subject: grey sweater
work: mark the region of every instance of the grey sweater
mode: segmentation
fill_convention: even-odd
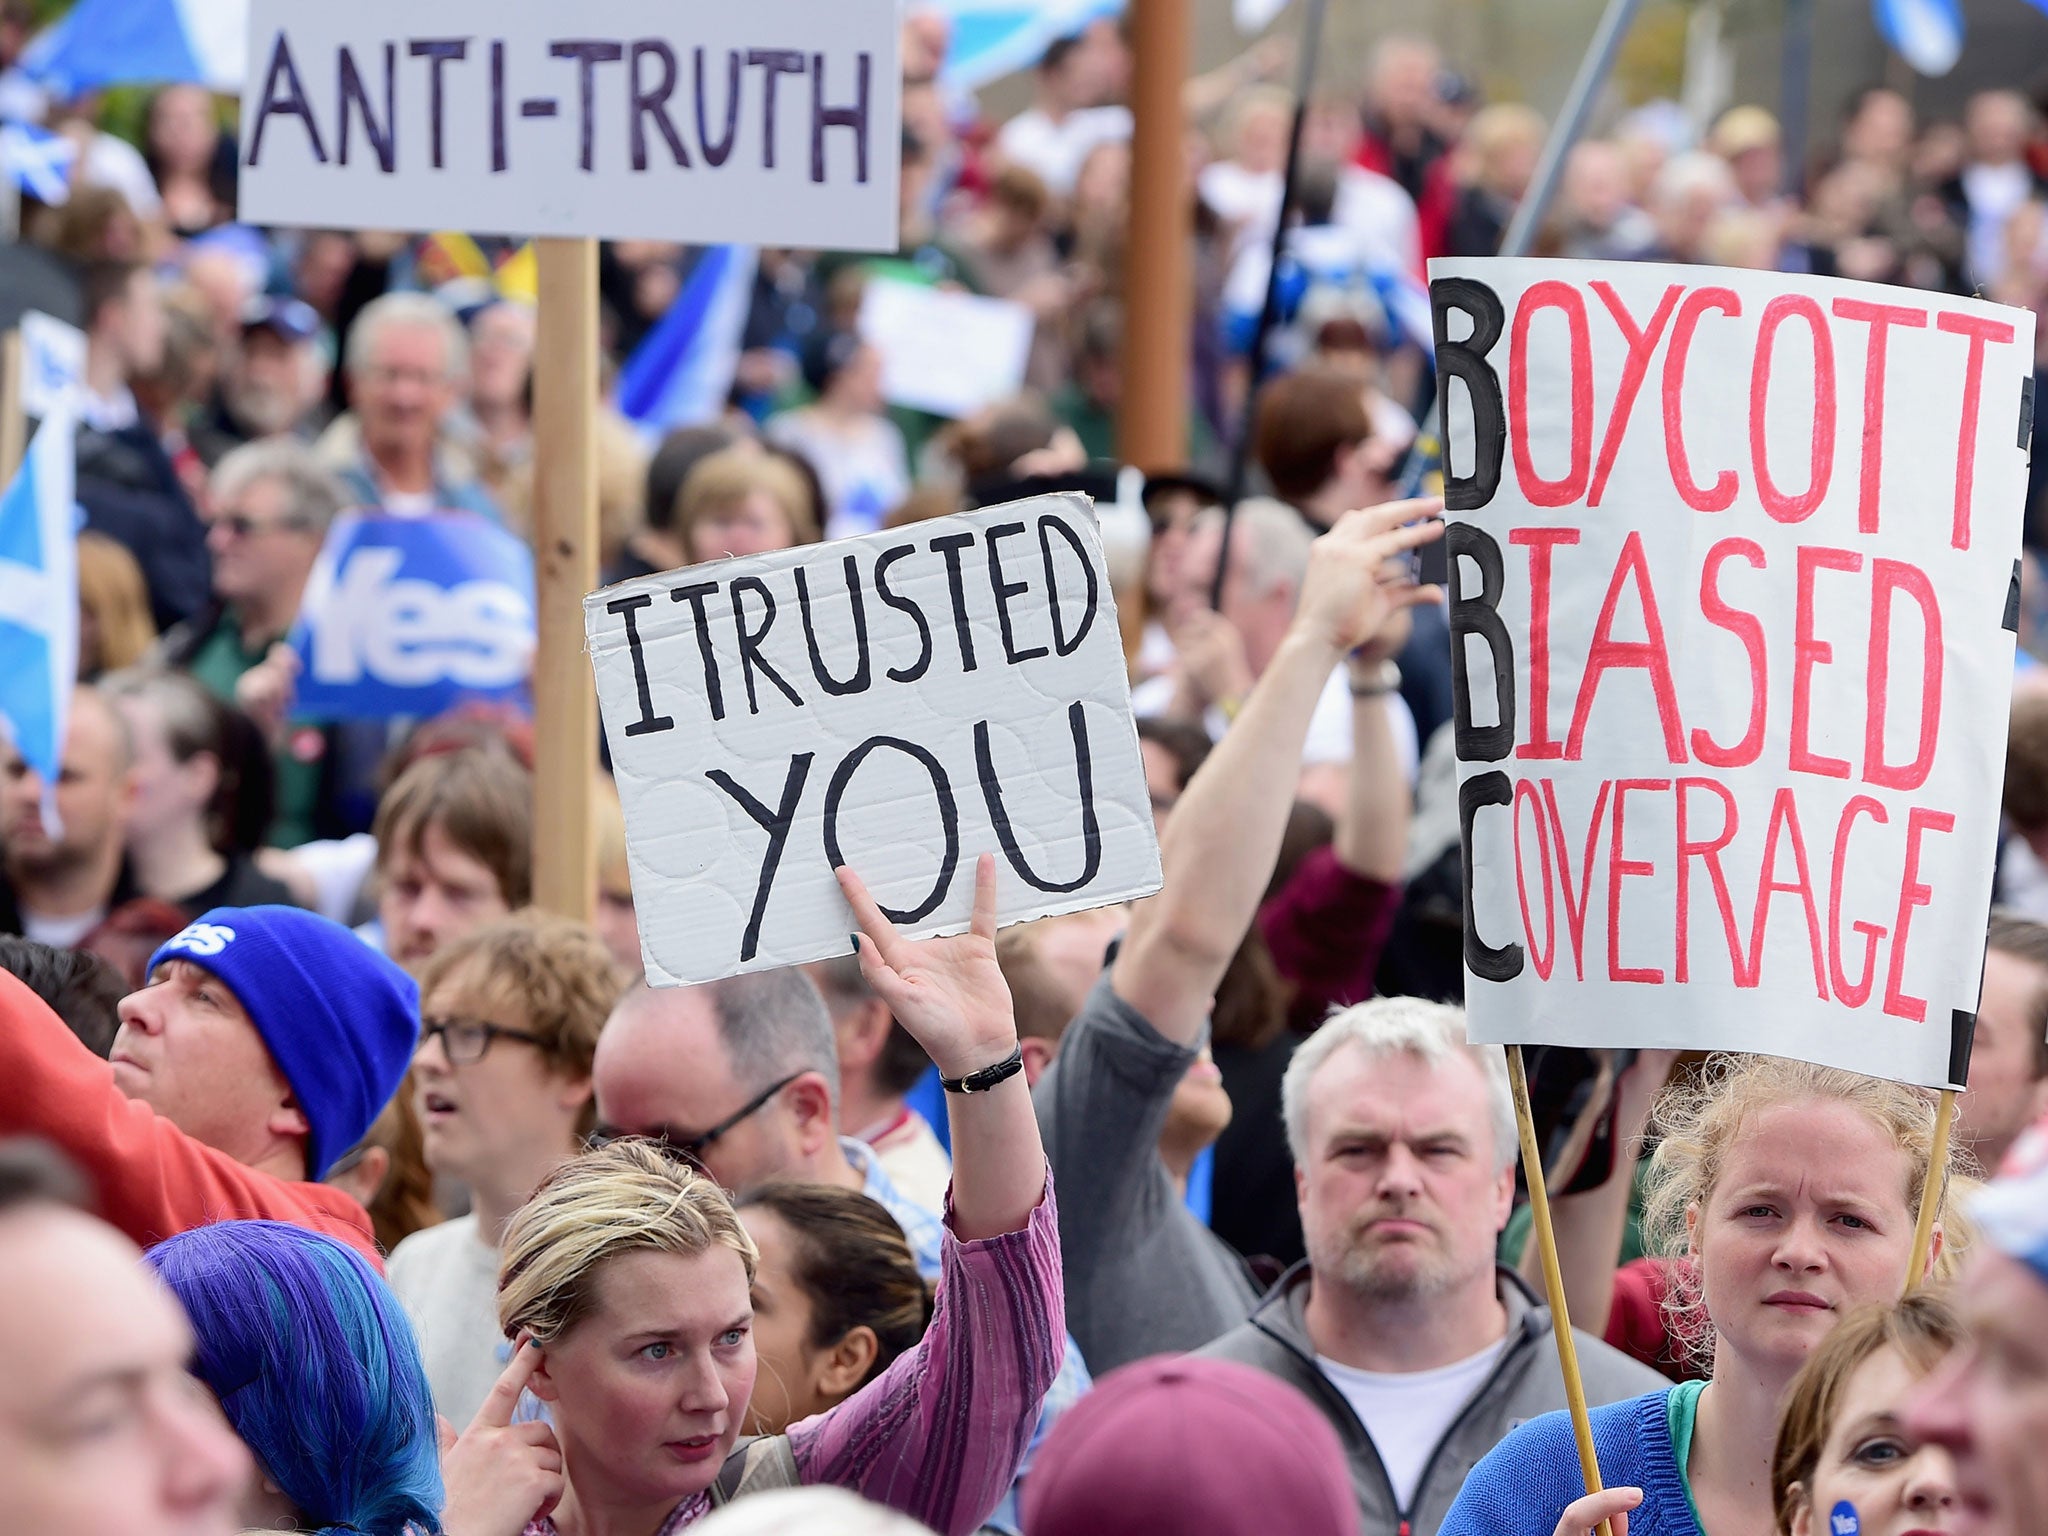
[[[1293,1385],[1321,1409],[1336,1431],[1347,1455],[1366,1536],[1435,1536],[1468,1473],[1509,1431],[1523,1422],[1567,1405],[1548,1310],[1517,1274],[1499,1269],[1500,1296],[1508,1312],[1506,1347],[1483,1385],[1457,1416],[1429,1459],[1411,1509],[1401,1509],[1376,1447],[1348,1401],[1320,1370],[1304,1318],[1312,1278],[1305,1262],[1282,1277],[1248,1321],[1200,1353],[1253,1365]],[[1670,1386],[1665,1378],[1602,1342],[1575,1330],[1574,1335],[1589,1405],[1599,1406]]]

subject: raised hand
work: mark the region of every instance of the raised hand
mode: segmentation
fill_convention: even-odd
[[[520,1536],[531,1521],[552,1511],[564,1491],[563,1458],[553,1430],[542,1422],[515,1424],[511,1421],[523,1392],[542,1359],[542,1351],[522,1335],[509,1364],[491,1390],[466,1431],[443,1449],[443,1474],[447,1495],[443,1526],[445,1536]]]
[[[1442,498],[1420,498],[1349,512],[1314,543],[1295,617],[1295,628],[1330,646],[1340,655],[1375,641],[1390,623],[1408,608],[1441,598],[1440,588],[1415,585],[1395,558],[1443,536]]]
[[[863,976],[907,1031],[925,1048],[945,1078],[957,1078],[1003,1061],[1017,1045],[1012,1000],[996,959],[996,880],[993,854],[982,854],[977,862],[974,912],[967,934],[913,941],[899,935],[854,872],[842,866],[835,873],[862,932],[854,937]]]

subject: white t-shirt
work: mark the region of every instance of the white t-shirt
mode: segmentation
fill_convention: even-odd
[[[1496,1364],[1505,1346],[1505,1339],[1464,1360],[1432,1370],[1403,1373],[1366,1372],[1318,1355],[1318,1364],[1328,1380],[1345,1397],[1369,1435],[1390,1478],[1399,1507],[1409,1509],[1433,1451]]]
[[[799,409],[771,418],[764,433],[770,442],[800,452],[816,472],[825,493],[824,535],[828,540],[871,532],[909,495],[911,483],[906,446],[900,429],[886,417],[869,417],[858,423],[851,432],[828,428],[815,412]]]
[[[1075,110],[1056,123],[1039,108],[1028,109],[1002,126],[995,141],[1000,155],[1035,172],[1055,195],[1065,197],[1072,192],[1082,166],[1098,145],[1131,138],[1133,123],[1131,112],[1121,105]]]
[[[472,1213],[422,1230],[403,1240],[389,1256],[386,1278],[412,1320],[437,1411],[459,1430],[468,1425],[504,1369],[499,1350],[505,1341],[497,1323],[498,1250],[479,1239],[476,1217]]]
[[[108,912],[104,905],[82,914],[60,918],[42,917],[26,911],[21,912],[23,936],[32,942],[59,949],[72,949],[104,920]]]

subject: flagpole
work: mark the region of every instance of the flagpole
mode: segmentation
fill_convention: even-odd
[[[597,881],[593,821],[597,743],[597,710],[593,678],[584,653],[583,597],[597,585],[597,465],[594,435],[598,393],[598,251],[593,239],[537,240],[538,314],[534,364],[535,434],[534,530],[537,638],[533,677],[536,720],[533,836],[535,905],[586,923],[594,916]]]
[[[24,358],[22,337],[18,327],[0,335],[0,486],[11,484],[23,460],[26,441],[26,420],[23,406]]]
[[[1192,195],[1185,169],[1183,90],[1190,51],[1189,0],[1133,0],[1130,11],[1134,63],[1132,101],[1134,124],[1124,288],[1127,297],[1122,354],[1123,385],[1118,415],[1118,452],[1123,461],[1152,473],[1180,466],[1186,458],[1187,392],[1193,296],[1191,237]]]

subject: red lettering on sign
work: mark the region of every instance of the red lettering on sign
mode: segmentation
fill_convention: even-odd
[[[1587,505],[1599,505],[1626,430],[1626,426],[1657,345],[1683,290],[1681,284],[1668,285],[1646,327],[1638,327],[1610,283],[1597,279],[1588,286],[1600,298],[1621,331],[1628,347],[1622,373],[1594,470]]]
[[[1580,532],[1572,527],[1514,529],[1509,533],[1510,544],[1529,547],[1530,583],[1529,676],[1530,738],[1515,749],[1518,759],[1555,759],[1563,756],[1563,746],[1550,735],[1548,709],[1550,686],[1550,621],[1552,582],[1552,551],[1555,546],[1578,544]]]
[[[1683,438],[1682,399],[1685,369],[1693,336],[1701,317],[1711,309],[1735,318],[1742,314],[1740,301],[1733,291],[1723,287],[1700,288],[1686,299],[1676,318],[1662,376],[1661,399],[1667,459],[1676,490],[1690,509],[1715,513],[1730,506],[1738,490],[1738,478],[1734,470],[1721,470],[1710,487],[1699,486],[1693,478]]]
[[[1760,868],[1758,897],[1751,928],[1750,947],[1737,985],[1755,986],[1760,973],[1762,951],[1772,899],[1777,894],[1799,894],[1807,926],[1817,996],[1823,1001],[1828,1000],[1824,945],[1804,840],[1800,829],[1793,790],[1782,786],[1775,794]],[[1789,883],[1774,879],[1781,836],[1788,841],[1794,858],[1796,878]]]
[[[1654,594],[1639,533],[1631,532],[1625,542],[1599,615],[1565,748],[1568,760],[1581,760],[1589,715],[1602,679],[1611,668],[1643,668],[1651,684],[1669,758],[1674,764],[1688,761],[1663,626]],[[1626,583],[1635,586],[1648,638],[1641,642],[1622,642],[1612,636],[1621,591]]]
[[[1540,979],[1548,981],[1553,971],[1555,955],[1555,908],[1551,890],[1551,862],[1542,801],[1534,785],[1525,779],[1516,782],[1512,806],[1517,888],[1530,957]],[[1541,946],[1536,943],[1526,887],[1523,836],[1522,809],[1525,799],[1534,813],[1536,846],[1539,859],[1545,918],[1545,937]]]
[[[1749,429],[1751,456],[1759,497],[1769,517],[1791,524],[1808,518],[1825,497],[1831,477],[1835,435],[1836,383],[1832,344],[1825,316],[1812,299],[1802,295],[1782,295],[1766,305],[1759,327],[1751,377]],[[1812,334],[1814,398],[1809,439],[1810,472],[1806,489],[1795,497],[1777,488],[1769,473],[1766,448],[1767,400],[1777,333],[1785,321],[1794,316],[1804,321]]]
[[[1705,865],[1718,905],[1737,986],[1755,986],[1755,980],[1744,981],[1739,935],[1727,880],[1719,856],[1736,836],[1740,817],[1734,795],[1724,784],[1709,778],[1682,778],[1676,781],[1676,959],[1674,979],[1682,983],[1689,979],[1690,861],[1698,857]],[[1695,789],[1711,792],[1722,801],[1723,820],[1720,832],[1711,839],[1702,840],[1691,837],[1687,793]]]
[[[1881,825],[1889,820],[1883,805],[1872,797],[1858,794],[1849,801],[1842,812],[1833,849],[1829,907],[1829,974],[1836,999],[1850,1007],[1862,1006],[1870,995],[1874,978],[1877,945],[1887,931],[1881,926],[1858,920],[1853,926],[1855,932],[1865,937],[1866,945],[1860,978],[1851,984],[1842,966],[1841,908],[1849,839],[1858,816],[1867,815]]]
[[[2016,333],[2010,324],[1956,312],[1942,312],[1936,320],[1939,331],[1969,337],[1958,448],[1951,546],[1958,550],[1969,549],[1975,459],[1986,343],[2011,344]],[[1895,941],[1894,957],[1904,941],[1902,937]]]
[[[1905,861],[1900,900],[1894,927],[1883,1012],[1915,1022],[1925,1021],[1926,1001],[1903,993],[1903,978],[1911,912],[1930,903],[1933,891],[1919,879],[1921,836],[1927,832],[1953,833],[1956,821],[1952,814],[1915,807],[1908,812]]]
[[[1797,554],[1794,662],[1789,760],[1792,770],[1845,779],[1850,777],[1850,764],[1845,760],[1817,755],[1808,747],[1813,669],[1832,661],[1833,646],[1814,637],[1814,582],[1819,569],[1853,572],[1862,569],[1862,556],[1856,552],[1803,545]]]
[[[1925,328],[1929,311],[1847,298],[1836,298],[1830,307],[1835,317],[1868,323],[1871,327],[1867,344],[1859,485],[1859,531],[1866,534],[1878,532],[1884,400],[1889,329],[1893,324],[1914,328]]]
[[[1585,494],[1590,465],[1594,407],[1590,330],[1583,295],[1567,283],[1552,280],[1535,283],[1524,293],[1512,325],[1510,359],[1510,439],[1516,471],[1526,498],[1535,506],[1554,507],[1576,502]],[[1535,314],[1552,307],[1565,316],[1569,331],[1569,467],[1563,479],[1546,480],[1536,471],[1530,446],[1528,403],[1528,334]]]
[[[1866,717],[1864,781],[1892,789],[1911,790],[1924,784],[1932,769],[1941,710],[1944,650],[1939,606],[1931,583],[1925,573],[1912,564],[1881,558],[1874,561],[1870,635],[1867,666],[1869,701]],[[1889,694],[1890,636],[1894,593],[1904,592],[1921,610],[1923,637],[1918,746],[1914,760],[1900,767],[1887,764],[1884,757],[1884,737]]]
[[[1590,880],[1595,857],[1595,847],[1611,784],[1604,780],[1600,784],[1585,836],[1580,878],[1575,895],[1567,845],[1553,780],[1540,781],[1552,829],[1557,855],[1561,889],[1566,911],[1567,931],[1572,944],[1576,978],[1584,980],[1583,947],[1585,923],[1589,904]]]
[[[1615,784],[1609,860],[1607,947],[1610,980],[1655,984],[1665,980],[1662,969],[1620,967],[1619,962],[1619,919],[1622,881],[1629,876],[1640,877],[1654,875],[1655,867],[1651,861],[1624,858],[1625,814],[1626,795],[1632,791],[1661,791],[1670,789],[1670,780],[1622,779]]]
[[[1751,703],[1746,733],[1733,748],[1722,748],[1715,743],[1704,728],[1694,728],[1690,738],[1693,754],[1700,762],[1717,767],[1739,767],[1754,762],[1760,754],[1765,732],[1768,689],[1765,638],[1762,623],[1755,615],[1732,607],[1719,595],[1719,569],[1729,559],[1740,555],[1754,570],[1765,568],[1764,550],[1751,539],[1719,540],[1708,552],[1702,567],[1700,604],[1704,618],[1737,637],[1745,647],[1750,675]]]

